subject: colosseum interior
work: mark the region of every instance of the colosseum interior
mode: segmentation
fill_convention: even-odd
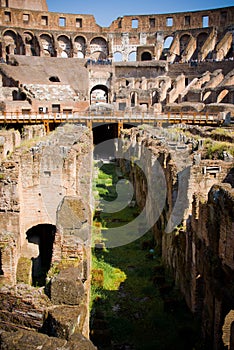
[[[234,350],[234,85],[234,6],[193,12],[125,16],[116,18],[109,27],[102,27],[97,24],[93,15],[69,14],[49,12],[46,0],[0,0],[0,234],[0,350],[34,349],[165,350]],[[144,266],[153,271],[147,291],[139,298],[131,299],[139,308],[135,311],[118,300],[126,298],[131,294],[123,280],[115,292],[117,300],[108,314],[99,294],[91,303],[94,286],[104,288],[105,282],[98,280],[98,273],[104,279],[101,265],[91,265],[99,259],[110,254],[104,230],[98,231],[103,222],[96,196],[97,189],[110,186],[103,182],[94,188],[100,162],[105,165],[107,160],[115,164],[117,177],[122,181],[127,176],[132,184],[133,197],[128,206],[130,210],[146,212],[136,231],[143,232],[152,236],[140,242],[141,266],[128,263],[123,275],[137,274],[141,277]],[[157,308],[151,312],[151,319],[144,339],[139,340],[136,335],[139,324],[145,324],[139,305],[143,302],[143,310],[152,302],[153,294],[157,293]],[[125,323],[129,313],[128,323],[137,324],[135,331],[128,325],[125,339],[116,340],[110,319]],[[177,326],[175,313],[182,297],[192,322]],[[157,312],[164,315],[163,322],[174,322],[167,340],[165,328],[160,330]],[[100,157],[98,145],[109,140],[116,140]],[[114,225],[122,219],[109,215],[108,220]],[[94,230],[99,232],[99,239],[93,243]],[[163,197],[161,206],[154,197]],[[119,237],[124,229],[119,225]]]

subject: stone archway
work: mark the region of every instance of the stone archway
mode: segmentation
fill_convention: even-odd
[[[99,84],[100,85],[96,85],[91,89],[90,94],[90,104],[103,103],[108,103],[108,90],[107,86]]]
[[[50,268],[52,259],[54,239],[55,239],[56,226],[49,224],[40,224],[30,228],[26,233],[27,245],[27,251],[23,251],[23,255],[27,254],[27,258],[31,258],[32,262],[32,269],[31,273],[32,281],[32,285],[37,286],[41,286],[45,285],[45,281],[47,273]]]
[[[90,54],[91,52],[90,58],[98,60],[98,59],[101,60],[106,59],[108,55],[108,46],[107,42],[104,38],[100,37],[96,37],[92,39],[90,43]]]
[[[66,58],[71,56],[71,44],[70,40],[67,36],[63,35],[62,35],[58,37],[57,40],[59,48],[58,51],[58,56]]]
[[[53,57],[54,55],[54,46],[52,37],[48,34],[42,34],[41,36],[40,34],[40,39],[42,52],[42,56],[49,57]]]
[[[150,52],[146,51],[147,52],[143,52],[141,56],[141,61],[151,61],[152,59],[152,54]]]

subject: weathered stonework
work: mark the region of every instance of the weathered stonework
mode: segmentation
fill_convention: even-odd
[[[0,51],[3,63],[0,63],[0,74],[2,78],[0,93],[1,111],[8,113],[22,113],[29,116],[37,114],[70,115],[76,112],[83,112],[101,102],[106,104],[107,109],[111,103],[113,109],[118,111],[150,113],[171,112],[208,113],[233,112],[233,41],[234,7],[182,13],[125,16],[114,20],[109,27],[99,27],[92,15],[51,13],[47,11],[45,2],[36,2],[35,11],[31,9],[31,1],[20,1],[25,6],[21,10],[15,1],[10,1],[7,8],[3,2],[0,9],[0,29],[2,36]]]
[[[6,151],[2,153],[0,185],[1,198],[0,203],[0,232],[1,284],[16,286],[11,288],[6,286],[1,289],[2,311],[0,318],[1,328],[7,331],[15,331],[20,328],[24,329],[41,330],[48,335],[64,338],[68,341],[77,332],[77,338],[89,337],[89,311],[90,275],[91,224],[92,216],[91,206],[92,202],[91,191],[92,167],[92,139],[91,132],[86,128],[80,125],[64,125],[49,135],[45,137],[44,128],[40,126],[25,127],[23,134],[25,139],[21,140],[19,134],[10,130],[2,133],[7,142],[3,150],[10,148],[12,152],[9,155]],[[41,272],[46,280],[46,292],[49,298],[40,291],[29,286],[32,282],[41,284]],[[12,140],[12,135],[19,135],[17,147],[13,142],[9,144],[8,140]],[[85,349],[93,348],[86,339]],[[11,335],[4,334],[3,345]],[[38,334],[38,343],[43,341]],[[80,347],[73,345],[69,345],[73,349]],[[36,334],[33,339],[37,342]],[[23,282],[22,287],[18,284]]]
[[[128,162],[122,160],[121,164],[125,171],[130,173],[130,177],[134,186],[136,199],[139,206],[143,208],[147,205],[147,219],[151,224],[157,210],[155,203],[155,195],[157,197],[156,202],[160,207],[160,199],[166,191],[165,203],[159,218],[154,224],[153,229],[156,242],[162,253],[162,258],[165,265],[172,273],[176,283],[182,292],[189,307],[201,322],[205,348],[219,350],[224,349],[224,344],[232,349],[234,341],[231,328],[234,320],[229,313],[234,309],[233,301],[234,297],[233,281],[234,271],[233,258],[234,244],[233,227],[234,209],[233,176],[233,161],[227,162],[219,160],[208,160],[204,159],[197,161],[197,152],[191,150],[197,146],[191,141],[191,147],[182,144],[182,138],[179,142],[170,140],[170,134],[166,131],[145,127],[145,129],[134,129],[122,131],[123,147],[123,158],[128,159],[130,153],[133,161],[138,160],[144,170],[144,177],[137,167],[129,167]],[[152,176],[152,169],[156,163],[161,165],[164,175],[157,173],[159,184],[153,195],[147,194],[147,188],[153,188],[148,184],[153,181]]]

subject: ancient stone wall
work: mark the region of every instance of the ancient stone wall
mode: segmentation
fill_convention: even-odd
[[[24,138],[17,148],[12,149],[12,153],[2,156],[0,184],[1,197],[0,206],[0,248],[1,284],[8,285],[16,285],[21,282],[28,285],[32,283],[41,285],[41,276],[43,276],[47,291],[52,303],[57,308],[52,308],[50,312],[44,308],[41,326],[46,334],[66,339],[70,338],[78,327],[80,332],[87,337],[89,336],[89,313],[88,309],[90,288],[90,270],[91,228],[92,213],[91,208],[92,200],[91,189],[92,167],[92,137],[89,130],[83,126],[65,125],[46,137],[42,126],[31,126],[24,129]],[[7,304],[10,298],[16,301],[17,297],[13,289],[4,293]],[[59,326],[63,328],[68,316],[72,319],[66,334],[61,334],[62,330],[58,330]],[[11,318],[12,327],[17,329],[21,324],[12,313]],[[4,132],[9,138],[19,133]],[[21,297],[25,298],[24,293],[28,293],[26,286]],[[33,323],[29,328],[35,329]],[[45,315],[49,318],[45,321]]]
[[[192,151],[196,146],[183,143],[173,140],[166,131],[145,128],[144,130],[140,129],[125,130],[122,134],[123,142],[123,158],[128,159],[131,155],[132,163],[138,161],[143,169],[144,174],[135,166],[129,167],[129,163],[123,160],[121,164],[125,171],[129,172],[134,186],[137,204],[143,209],[147,206],[147,219],[153,226],[153,230],[156,242],[162,253],[163,262],[171,272],[177,284],[182,292],[189,307],[200,320],[202,327],[202,332],[206,348],[213,349],[223,349],[222,328],[225,322],[230,325],[225,327],[225,342],[231,333],[231,324],[224,320],[226,316],[233,308],[234,293],[233,288],[233,213],[233,194],[232,181],[230,176],[233,163],[219,160],[202,160]],[[160,164],[161,169],[153,176],[160,184],[152,194],[153,169]],[[230,349],[231,344],[229,338],[228,345]],[[164,196],[164,204],[160,203]],[[150,194],[146,191],[150,188]]]
[[[3,40],[2,45],[2,54],[3,58],[10,54],[17,54],[30,56],[71,57],[99,59],[114,58],[116,54],[121,54],[121,61],[131,60],[131,54],[138,55],[138,60],[147,60],[158,59],[162,56],[171,63],[175,61],[185,62],[193,58],[203,60],[207,57],[222,60],[232,51],[232,27],[234,19],[233,7],[203,11],[156,15],[125,16],[112,22],[111,27],[103,28],[97,25],[92,15],[85,15],[65,14],[34,11],[9,8],[0,9]],[[167,38],[172,38],[173,43],[167,44]],[[205,18],[207,23],[203,22]]]

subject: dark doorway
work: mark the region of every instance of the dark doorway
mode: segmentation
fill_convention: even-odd
[[[53,249],[53,245],[55,237],[56,228],[54,225],[46,224],[40,224],[33,227],[28,230],[26,234],[27,235],[27,239],[29,243],[33,243],[39,246],[39,253],[38,257],[32,259],[33,263],[32,270],[32,282],[33,286],[44,286],[47,273],[50,268],[51,264]]]
[[[144,61],[151,61],[152,60],[152,56],[150,52],[143,52],[141,56],[141,60]]]
[[[96,125],[94,123],[93,130],[93,136],[94,144],[96,145],[107,140],[113,139],[118,137],[118,127],[117,123],[105,123],[94,126]]]

